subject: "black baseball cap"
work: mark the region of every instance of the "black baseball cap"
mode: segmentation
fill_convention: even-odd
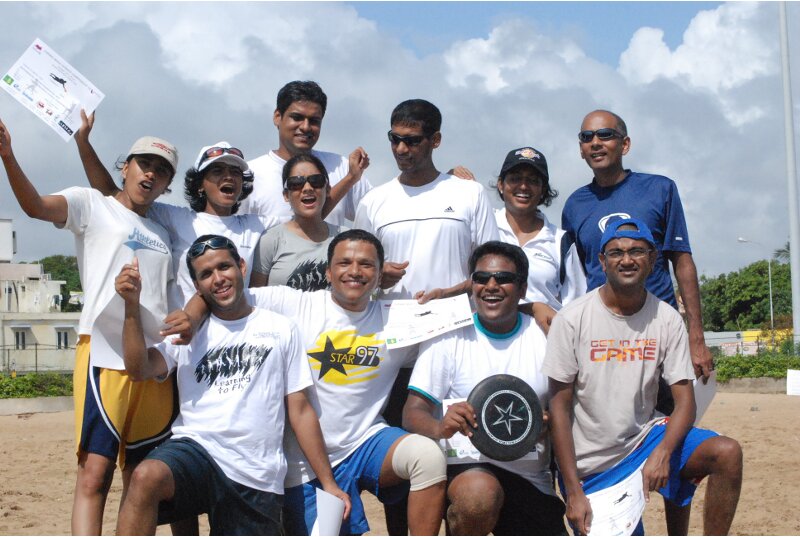
[[[531,147],[523,147],[518,149],[513,150],[508,153],[502,166],[500,174],[502,175],[512,168],[520,164],[527,164],[531,166],[540,173],[543,177],[549,181],[549,174],[546,160],[544,155]]]

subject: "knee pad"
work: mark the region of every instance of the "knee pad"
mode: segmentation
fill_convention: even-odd
[[[446,468],[446,460],[442,451],[434,440],[417,434],[410,434],[401,439],[392,456],[392,467],[395,474],[403,479],[410,481],[410,491],[422,490],[447,479]]]

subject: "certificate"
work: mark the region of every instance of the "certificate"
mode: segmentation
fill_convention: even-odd
[[[418,343],[455,329],[473,324],[472,314],[467,294],[463,294],[454,297],[430,301],[424,304],[419,304],[415,299],[403,300],[381,301],[381,311],[384,322],[384,328],[383,332],[388,349],[400,348]]]
[[[44,43],[38,37],[3,77],[0,85],[13,97],[59,134],[64,141],[69,141],[81,125],[80,109],[84,108],[88,114],[94,111],[105,96],[75,69]]]
[[[615,485],[587,495],[592,509],[592,521],[588,535],[625,536],[632,534],[643,514],[645,505],[642,474],[643,463],[640,467],[623,481]]]
[[[694,379],[694,390],[696,405],[696,418],[693,426],[698,426],[701,419],[710,405],[714,397],[717,390],[717,375],[716,371],[712,371],[709,376],[707,383],[704,385],[701,379]]]

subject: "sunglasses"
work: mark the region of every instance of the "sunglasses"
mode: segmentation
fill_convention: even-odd
[[[226,154],[230,154],[245,159],[242,151],[237,148],[212,147],[205,151],[199,163],[201,164],[208,159],[220,156]]]
[[[323,188],[327,183],[327,179],[325,175],[321,174],[313,174],[306,176],[293,176],[287,177],[284,183],[284,189],[291,191],[298,191],[302,189],[307,181],[312,188]]]
[[[517,274],[513,272],[503,271],[494,272],[480,271],[476,271],[472,273],[471,278],[472,282],[482,285],[488,284],[489,280],[493,277],[498,285],[502,285],[516,283],[519,281]]]
[[[585,130],[578,133],[578,137],[581,143],[588,143],[592,141],[596,135],[599,140],[609,140],[615,138],[623,139],[624,137],[620,132],[612,128],[602,128],[594,131],[590,130]]]
[[[428,137],[423,135],[409,136],[401,136],[389,131],[387,134],[388,138],[392,145],[398,145],[402,142],[408,147],[413,147],[419,145]]]
[[[203,254],[208,248],[215,250],[226,248],[232,252],[236,252],[236,246],[227,237],[217,236],[204,241],[193,243],[187,253],[187,258],[191,260],[196,258]]]

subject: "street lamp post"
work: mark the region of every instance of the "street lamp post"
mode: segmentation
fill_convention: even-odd
[[[771,257],[767,257],[768,265],[768,282],[769,294],[770,316],[771,342],[774,348],[775,343],[774,320],[773,298],[772,283],[771,261]],[[737,240],[740,243],[749,243],[758,245],[764,248],[764,245],[760,243],[742,237],[738,237]]]

